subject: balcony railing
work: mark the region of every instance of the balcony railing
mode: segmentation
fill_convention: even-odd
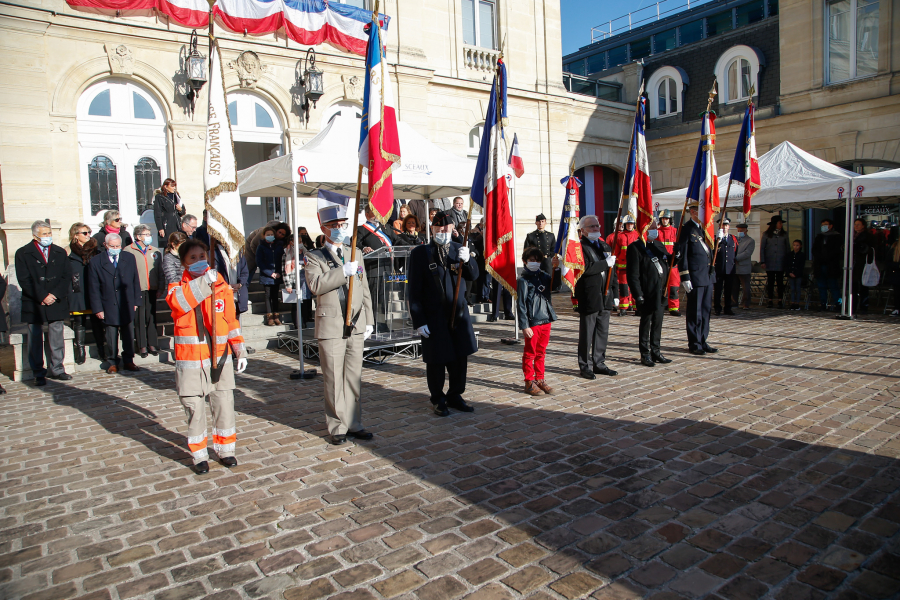
[[[570,92],[594,97],[605,100],[616,102],[621,101],[621,84],[610,82],[594,80],[568,73],[563,73],[563,82],[566,89]]]
[[[469,69],[486,73],[492,73],[496,70],[499,51],[491,49],[474,46],[464,45],[463,48],[464,62],[464,66]]]

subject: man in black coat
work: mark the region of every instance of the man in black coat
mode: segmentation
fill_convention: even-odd
[[[728,315],[735,315],[732,310],[733,290],[736,268],[735,259],[739,241],[733,235],[729,234],[730,220],[725,218],[721,229],[717,232],[718,248],[715,267],[716,279],[713,289],[713,298],[715,314],[719,316],[722,312],[722,298],[723,290],[725,298],[724,302],[725,306],[724,313]]]
[[[691,219],[682,226],[677,249],[677,262],[681,283],[687,295],[687,304],[686,327],[690,353],[698,355],[717,352],[718,351],[707,344],[713,289],[716,277],[713,265],[713,248],[708,245],[698,218],[698,202],[692,202],[689,206]]]
[[[552,259],[555,254],[556,242],[555,235],[551,232],[546,230],[547,221],[545,215],[541,213],[536,216],[536,225],[537,229],[526,236],[524,244],[524,248],[535,247],[542,253],[541,270],[553,277],[554,272],[552,264]]]
[[[426,367],[427,381],[435,414],[448,417],[448,407],[465,412],[473,412],[474,408],[468,405],[461,396],[465,389],[467,366],[467,357],[477,351],[477,344],[464,295],[460,293],[454,306],[454,294],[460,268],[465,281],[475,281],[478,277],[478,268],[467,247],[451,241],[452,220],[448,212],[437,212],[432,223],[432,240],[429,244],[415,247],[408,257],[408,304],[413,324],[422,338],[422,354]],[[444,395],[445,371],[449,373],[449,389]],[[451,316],[455,313],[454,328],[450,326]]]
[[[154,218],[159,238],[159,247],[166,248],[170,234],[181,231],[181,217],[185,215],[186,208],[177,192],[176,182],[168,177],[163,183],[160,189],[156,191],[153,204]]]
[[[118,343],[120,336],[122,341],[122,357],[125,369],[129,371],[140,370],[134,363],[134,320],[135,312],[142,302],[140,283],[136,261],[133,254],[121,251],[122,241],[117,234],[108,234],[105,243],[106,250],[91,259],[88,270],[88,285],[90,304],[94,314],[104,322],[106,330],[106,357],[109,364],[108,373],[118,373],[119,348]]]
[[[22,292],[21,320],[28,325],[30,345],[29,362],[35,378],[35,385],[45,386],[47,376],[60,380],[70,380],[72,376],[65,373],[63,363],[65,354],[64,319],[69,319],[68,296],[71,286],[71,269],[66,251],[52,243],[52,231],[49,223],[37,220],[31,227],[33,240],[18,250],[15,255],[16,276]],[[48,324],[46,342],[49,349],[49,369],[44,366],[44,324]]]
[[[576,303],[575,310],[579,315],[578,361],[581,377],[588,379],[596,379],[595,374],[614,376],[618,373],[605,365],[609,327],[610,312],[618,305],[617,285],[610,285],[608,292],[606,282],[615,263],[615,258],[609,245],[602,239],[599,221],[595,214],[582,217],[579,226],[582,233],[581,243],[585,262],[585,269],[575,286],[574,297]],[[564,277],[568,269],[563,269]]]
[[[816,235],[812,248],[813,270],[819,294],[819,305],[818,310],[826,310],[828,302],[828,292],[831,290],[832,310],[836,310],[841,296],[841,280],[843,265],[843,235],[835,229],[831,219],[825,217],[820,224],[820,233]]]
[[[635,300],[636,312],[640,317],[639,336],[639,347],[642,365],[653,367],[657,363],[665,364],[672,362],[661,354],[660,348],[661,332],[664,315],[668,303],[667,296],[667,281],[670,270],[668,261],[670,256],[662,242],[658,240],[657,223],[652,222],[647,233],[647,243],[639,236],[637,240],[628,246],[626,253],[626,272],[628,285]]]

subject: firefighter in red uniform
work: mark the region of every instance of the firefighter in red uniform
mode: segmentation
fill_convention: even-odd
[[[677,233],[677,228],[671,223],[672,219],[672,214],[670,210],[666,209],[660,213],[660,225],[658,228],[658,240],[662,242],[670,256],[674,253],[674,249]],[[671,316],[681,316],[679,309],[679,294],[680,278],[677,267],[673,265],[670,271],[667,285],[668,287],[668,311]]]
[[[616,270],[619,289],[619,316],[624,316],[628,310],[634,309],[634,303],[627,283],[626,262],[627,247],[639,238],[638,233],[635,229],[635,222],[633,216],[627,215],[622,219],[624,230],[617,226],[616,232],[609,235],[606,240],[607,244],[612,248],[616,258]]]

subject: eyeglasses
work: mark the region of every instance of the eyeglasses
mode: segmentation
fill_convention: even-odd
[[[345,230],[349,229],[349,224],[345,222],[340,224],[329,227],[332,229],[338,229]]]
[[[79,231],[75,233],[77,234],[75,235],[83,235],[87,236],[90,235],[90,231]]]

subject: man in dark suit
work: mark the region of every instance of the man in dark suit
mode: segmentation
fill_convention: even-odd
[[[713,265],[713,249],[708,244],[698,218],[698,202],[692,202],[689,206],[691,219],[682,226],[677,252],[677,261],[681,283],[687,295],[687,310],[686,327],[690,353],[698,355],[717,352],[718,351],[707,344],[713,289],[716,277]]]
[[[107,234],[105,244],[106,251],[100,253],[91,260],[88,271],[89,284],[88,288],[91,307],[95,315],[103,321],[106,327],[106,356],[109,363],[108,373],[118,373],[119,343],[120,336],[122,341],[122,358],[126,371],[139,371],[138,367],[134,364],[134,320],[135,312],[142,302],[140,284],[136,261],[131,253],[121,252],[122,240],[117,234]]]
[[[728,315],[735,315],[732,310],[733,290],[733,284],[735,277],[735,259],[739,241],[734,236],[729,234],[730,220],[726,218],[717,234],[718,251],[715,257],[716,261],[715,265],[716,279],[713,289],[714,310],[716,315],[720,315],[722,311],[722,298],[723,290],[725,298],[724,302],[725,306],[724,313]]]
[[[635,300],[636,312],[640,316],[639,337],[639,347],[642,365],[654,367],[656,363],[670,363],[670,360],[662,356],[660,349],[661,332],[664,314],[667,306],[667,283],[670,270],[668,260],[670,256],[663,243],[658,238],[657,226],[654,220],[648,229],[646,243],[640,235],[627,249],[626,272],[628,285]]]
[[[446,212],[438,212],[432,222],[432,243],[413,248],[408,259],[408,303],[413,324],[422,338],[422,354],[426,367],[426,376],[434,412],[440,416],[449,416],[448,407],[465,412],[473,412],[474,408],[468,405],[461,396],[465,389],[467,367],[467,357],[478,349],[465,298],[461,292],[454,305],[455,288],[460,268],[464,279],[471,282],[478,278],[478,268],[467,247],[451,241],[452,217]],[[447,393],[443,392],[446,370],[449,374],[449,387]],[[451,330],[450,320],[455,313],[455,323]]]
[[[31,227],[33,240],[18,250],[15,255],[16,276],[22,292],[21,319],[28,324],[30,345],[29,361],[37,386],[46,385],[46,377],[69,381],[72,377],[65,372],[63,364],[65,354],[64,339],[64,319],[70,318],[67,298],[72,285],[70,264],[67,254],[61,247],[52,244],[52,231],[49,223],[37,220]],[[49,370],[44,367],[44,350],[45,338],[43,330],[44,323],[48,325],[46,343],[50,351]]]
[[[615,263],[615,258],[609,245],[602,239],[599,221],[595,214],[582,217],[578,227],[582,233],[581,242],[585,264],[585,269],[575,286],[574,297],[579,318],[578,362],[581,377],[592,380],[596,378],[595,374],[613,376],[617,375],[617,371],[608,368],[605,362],[609,328],[610,311],[618,305],[617,285],[610,285],[607,292],[606,281]],[[564,267],[562,274],[564,277],[568,270]]]
[[[156,191],[153,203],[154,218],[159,238],[159,246],[164,249],[168,242],[168,236],[181,230],[181,217],[185,215],[186,208],[177,192],[176,182],[168,177],[163,183],[160,189]]]
[[[552,263],[552,259],[555,253],[556,243],[556,239],[554,233],[545,230],[547,222],[545,215],[541,213],[536,216],[536,225],[537,229],[526,236],[524,244],[524,248],[534,247],[538,249],[544,257],[541,262],[541,270],[553,277],[554,273]]]

